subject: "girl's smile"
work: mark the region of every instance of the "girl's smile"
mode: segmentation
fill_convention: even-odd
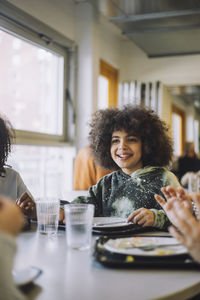
[[[142,168],[142,144],[140,138],[137,137],[132,135],[127,134],[127,132],[123,130],[119,130],[121,131],[114,131],[112,135],[111,146],[110,150],[112,159],[114,160],[117,165],[121,168],[123,172],[127,174],[131,174],[132,173],[138,169]]]

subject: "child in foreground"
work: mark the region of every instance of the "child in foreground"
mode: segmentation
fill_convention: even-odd
[[[16,245],[15,236],[20,232],[24,225],[24,219],[22,214],[19,209],[13,202],[6,198],[1,196],[0,199],[0,299],[9,300],[25,300],[26,298],[17,288],[14,282],[12,274],[13,265],[15,252],[16,252]]]
[[[87,197],[82,196],[75,199],[72,203],[91,203],[95,204],[95,216],[101,216],[105,217],[112,216],[124,217],[128,220],[143,226],[153,226],[157,228],[164,229],[168,227],[169,221],[165,213],[155,199],[153,194],[161,194],[160,190],[162,186],[172,185],[176,188],[180,185],[174,174],[170,172],[165,168],[170,162],[172,158],[172,142],[168,135],[168,129],[164,122],[151,110],[140,107],[127,106],[120,110],[116,108],[110,109],[100,110],[94,113],[90,126],[91,128],[89,135],[90,147],[95,158],[102,167],[115,171],[99,180],[97,184],[89,188]]]

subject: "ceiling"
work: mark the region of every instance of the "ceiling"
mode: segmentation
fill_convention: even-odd
[[[150,58],[154,58],[174,56],[200,54],[200,0],[88,0],[92,5],[111,22],[119,28],[122,34],[131,40]],[[171,94],[181,98],[186,104],[193,104],[200,111],[200,85],[197,86],[183,86],[169,87],[169,91]]]
[[[120,28],[122,34],[126,36],[145,52],[147,56],[152,58],[157,57],[172,56],[183,55],[200,54],[200,0],[90,0],[89,2],[96,6],[97,9],[111,22]]]

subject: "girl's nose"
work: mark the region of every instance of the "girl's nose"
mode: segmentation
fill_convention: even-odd
[[[126,149],[127,148],[126,141],[122,139],[120,142],[119,147],[121,149]]]

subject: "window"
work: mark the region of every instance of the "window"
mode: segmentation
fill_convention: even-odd
[[[44,146],[26,145],[14,145],[12,152],[9,158],[8,162],[14,169],[19,171],[25,183],[35,198],[46,196],[57,197],[61,199],[65,199],[67,191],[71,190],[73,183],[73,176],[71,175],[73,171],[73,157],[75,156],[75,152],[73,147]]]
[[[100,60],[100,72],[98,82],[98,108],[101,109],[109,107],[117,107],[118,103],[118,70],[108,64],[102,60]]]
[[[176,156],[180,156],[183,152],[184,143],[185,131],[185,116],[184,111],[175,106],[172,106],[172,135],[174,143],[174,155]]]
[[[43,48],[39,45],[34,44],[30,41],[26,41],[20,37],[4,31],[0,29],[0,80],[2,84],[0,92],[1,106],[1,112],[7,116],[16,130],[31,131],[37,133],[47,134],[63,136],[63,93],[64,71],[64,57],[57,53],[55,53]]]
[[[69,51],[73,45],[73,42],[47,26],[43,23],[22,11],[6,1],[1,4],[0,21],[0,79],[1,83],[0,98],[1,104],[0,109],[0,113],[8,118],[16,131],[16,143],[10,156],[8,161],[21,175],[34,197],[49,196],[53,196],[64,197],[65,191],[71,189],[72,183],[73,157],[75,153],[74,148],[69,146],[68,137],[73,130],[68,126],[72,113],[65,100],[66,91],[69,91],[68,84],[70,76],[69,59]],[[73,88],[73,79],[69,86]]]
[[[148,107],[155,111],[158,115],[161,115],[161,98],[162,86],[160,82],[159,81],[153,82],[146,82],[146,83],[135,80],[133,81],[127,82],[125,81],[120,83],[119,88],[119,95],[118,104],[119,106],[130,105],[139,105]]]
[[[195,152],[198,153],[199,153],[199,122],[198,120],[194,120],[194,136]]]
[[[100,75],[98,79],[98,109],[104,109],[108,107],[109,101],[109,80],[105,77],[101,75]]]

